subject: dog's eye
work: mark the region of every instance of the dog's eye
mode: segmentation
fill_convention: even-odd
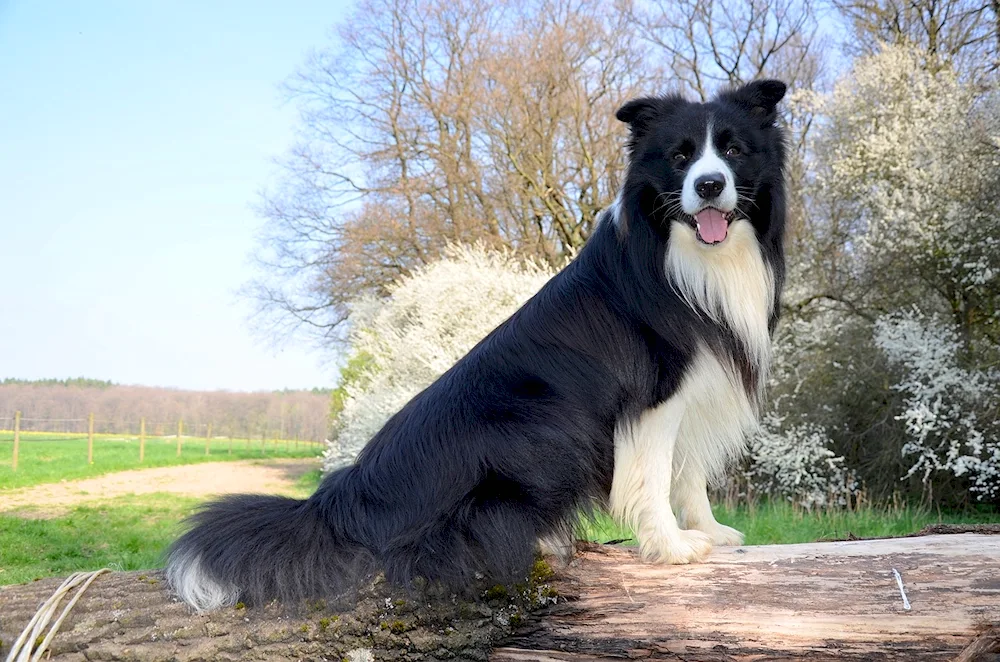
[[[726,151],[726,156],[732,157],[736,157],[741,156],[742,152],[739,147],[735,146],[730,146]]]
[[[685,163],[689,160],[689,156],[683,152],[676,152],[673,156],[673,161],[677,164],[681,164]]]

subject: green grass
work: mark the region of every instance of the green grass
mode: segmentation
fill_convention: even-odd
[[[201,438],[182,438],[182,454],[176,455],[176,437],[147,437],[144,462],[139,463],[139,439],[135,437],[108,435],[94,435],[94,464],[87,464],[87,439],[78,435],[62,435],[55,433],[21,433],[18,470],[13,472],[13,432],[0,432],[0,494],[5,489],[90,477],[123,470],[189,464],[210,461],[223,461],[247,459],[299,457],[313,457],[320,453],[322,445],[300,442],[299,449],[295,450],[295,442],[277,442],[269,440],[264,451],[260,439],[247,444],[246,440],[233,439],[231,455],[229,439],[218,438],[211,440],[209,456],[205,452],[205,440]]]
[[[166,494],[117,497],[99,505],[76,506],[65,516],[53,519],[32,519],[0,514],[0,584],[22,583],[43,577],[65,575],[78,571],[109,567],[116,570],[135,570],[159,567],[162,563],[162,555],[167,546],[180,529],[179,524],[197,505],[199,499]]]
[[[988,510],[941,513],[911,506],[867,506],[858,510],[817,510],[809,512],[785,502],[769,501],[751,505],[741,505],[734,507],[717,506],[714,511],[718,521],[741,531],[746,535],[746,545],[781,544],[862,538],[896,537],[914,533],[931,524],[944,523],[955,524],[1000,523],[1000,512]],[[583,522],[579,536],[584,539],[599,542],[629,539],[625,544],[636,544],[632,532],[616,524],[604,514]]]
[[[0,514],[0,585],[24,582],[43,577],[65,575],[78,570],[91,570],[106,566],[119,570],[139,570],[160,567],[164,550],[181,529],[180,523],[199,503],[199,499],[165,494],[118,497],[99,505],[78,506],[62,517],[45,519]],[[1000,523],[1000,513],[981,511],[940,514],[917,508],[901,506],[881,508],[873,506],[854,511],[805,511],[783,502],[763,502],[752,507],[716,508],[717,519],[746,533],[748,544],[792,543],[834,539],[898,536],[913,533],[932,523]],[[600,516],[583,527],[581,538],[604,542],[632,537],[631,532],[621,529],[605,516]],[[301,498],[311,493],[319,483],[320,471],[316,470],[301,476],[289,495]]]
[[[197,498],[157,493],[138,496],[124,496],[108,500],[98,505],[82,505],[72,508],[65,516],[49,519],[32,519],[30,511],[24,516],[0,514],[0,585],[21,583],[44,577],[67,575],[75,571],[94,570],[104,567],[120,570],[140,570],[161,567],[165,549],[182,529],[181,523],[202,501]],[[319,469],[301,476],[289,496],[303,498],[312,492],[319,479]]]

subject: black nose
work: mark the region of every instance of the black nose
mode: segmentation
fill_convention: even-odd
[[[698,195],[704,199],[709,199],[717,197],[725,189],[725,179],[723,174],[717,172],[699,176],[695,181],[694,187]]]

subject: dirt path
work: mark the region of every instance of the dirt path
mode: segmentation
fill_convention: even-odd
[[[59,515],[69,507],[77,504],[108,499],[125,495],[164,492],[193,496],[206,496],[242,492],[267,493],[290,493],[294,488],[295,482],[300,476],[319,467],[318,459],[275,460],[220,462],[124,471],[81,480],[39,485],[0,493],[0,512],[27,509],[31,510],[26,515],[34,517],[51,517]]]

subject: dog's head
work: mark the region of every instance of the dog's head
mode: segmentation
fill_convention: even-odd
[[[780,179],[785,150],[782,131],[776,125],[776,106],[786,93],[786,84],[776,80],[761,80],[721,93],[709,103],[688,102],[679,96],[648,97],[632,100],[618,110],[616,117],[630,126],[630,164],[626,187],[639,196],[639,203],[645,215],[664,229],[674,220],[693,227],[699,241],[708,246],[722,245],[729,235],[730,224],[749,221],[761,236],[767,231],[768,215],[760,213],[758,198]]]

